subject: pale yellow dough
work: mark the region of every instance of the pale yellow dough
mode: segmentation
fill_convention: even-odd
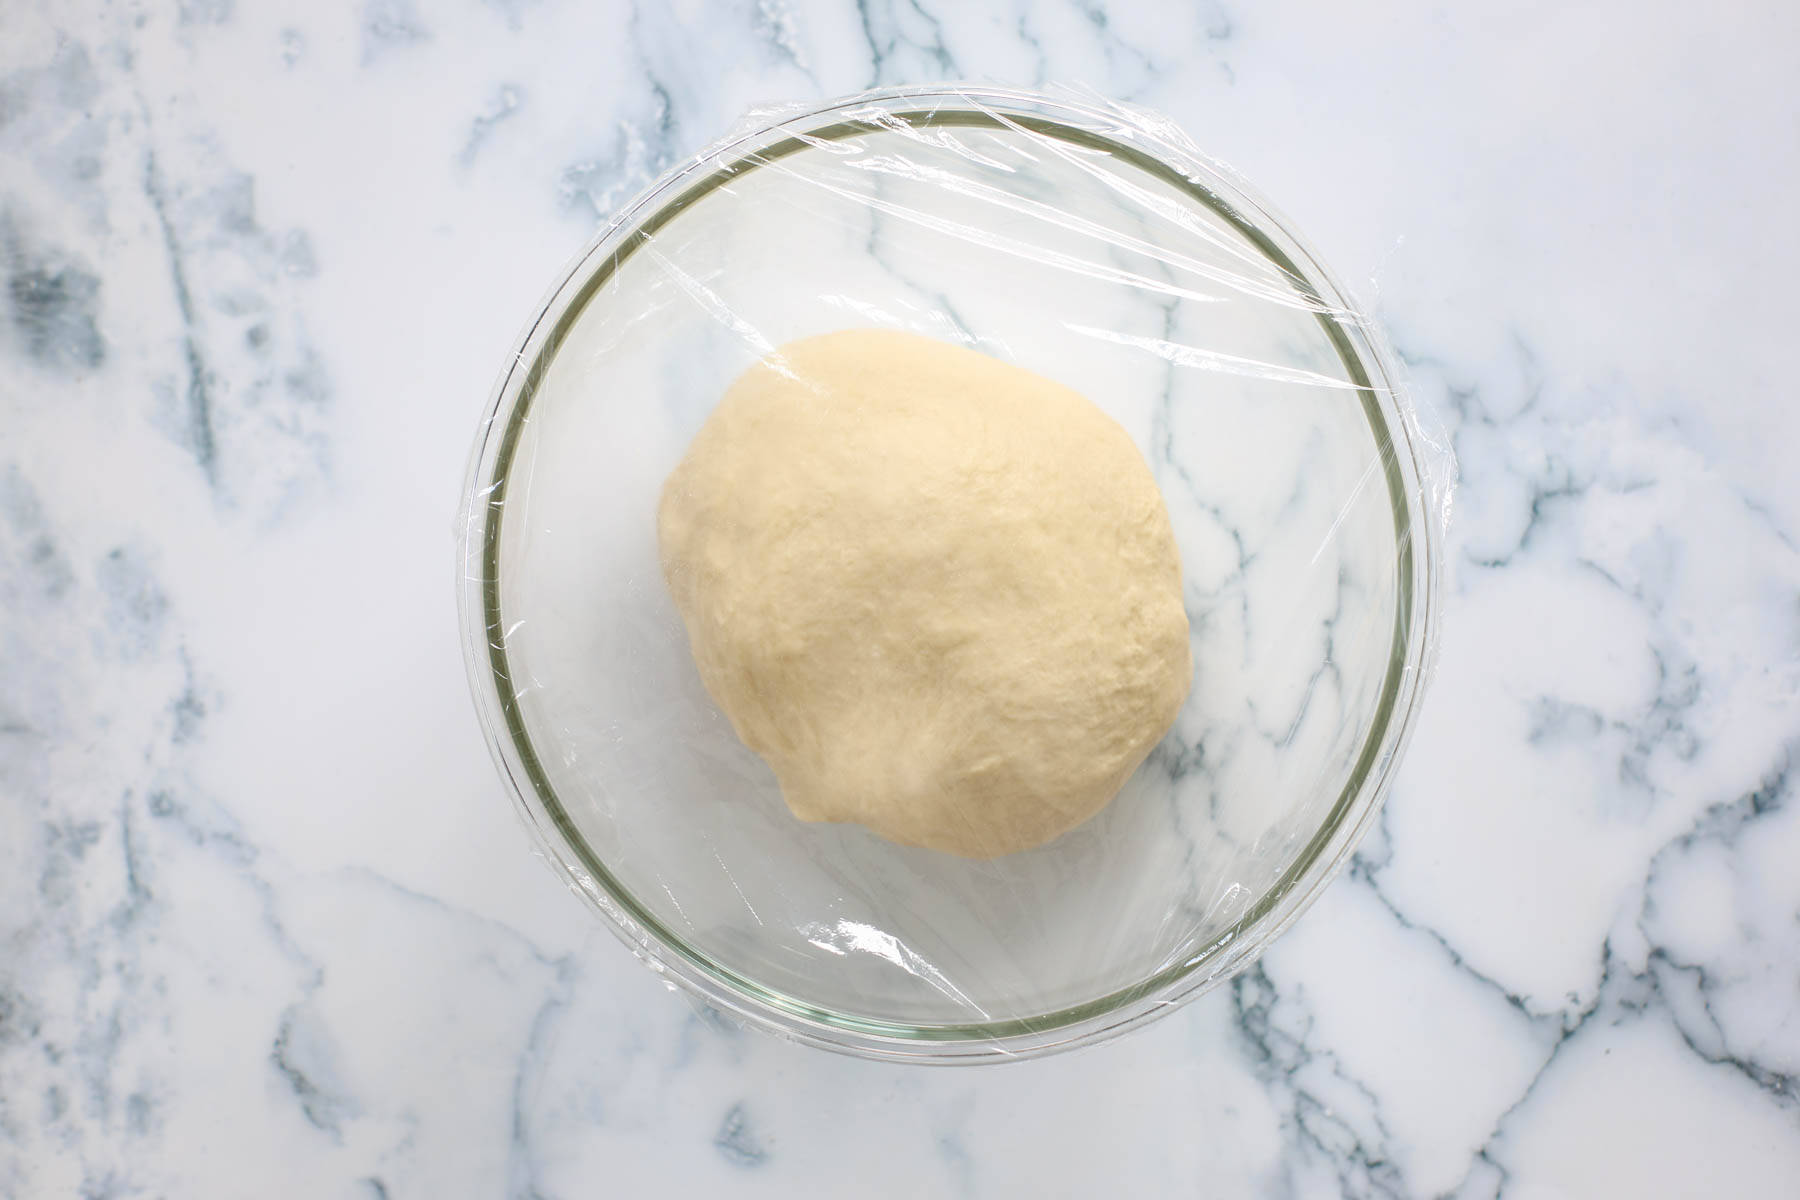
[[[788,343],[734,382],[664,487],[659,517],[662,562],[704,683],[744,741],[772,766],[794,815],[809,821],[856,821],[895,841],[982,859],[1042,845],[1100,812],[1169,727],[1187,695],[1192,671],[1177,549],[1160,491],[1125,431],[1082,395],[1036,374],[966,349],[903,333],[856,329]]]

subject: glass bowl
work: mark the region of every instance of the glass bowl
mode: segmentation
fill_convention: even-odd
[[[996,88],[888,89],[774,117],[662,177],[604,230],[552,292],[509,360],[474,450],[467,485],[460,598],[467,664],[482,724],[507,784],[546,855],[648,965],[744,1021],[809,1044],[880,1058],[953,1063],[1018,1058],[1108,1037],[1166,1012],[1246,966],[1306,907],[1349,855],[1376,811],[1419,702],[1431,624],[1437,535],[1416,431],[1380,341],[1295,235],[1165,124],[1103,104]],[[1077,388],[1133,435],[1163,490],[1182,554],[1196,681],[1175,726],[1103,814],[1044,848],[981,863],[887,843],[859,827],[800,823],[788,814],[771,771],[738,741],[702,686],[658,562],[655,513],[661,485],[730,381],[775,346],[809,334],[862,326],[898,328],[970,346]]]

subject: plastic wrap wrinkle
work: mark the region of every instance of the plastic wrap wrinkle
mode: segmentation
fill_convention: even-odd
[[[712,317],[754,348],[758,357],[791,377],[782,360],[775,356],[775,346],[752,325],[740,316],[711,289],[699,280],[683,271],[652,244],[645,251],[680,288]]]
[[[1259,259],[1240,246],[1233,244],[1186,209],[1149,189],[1132,183],[1100,170],[1097,161],[1082,148],[1063,144],[1052,139],[1039,137],[1038,141],[1047,151],[1076,166],[1126,199],[1142,205],[1149,211],[1258,271],[1272,271],[1293,285],[1301,282],[1265,259]],[[1026,137],[1037,136],[1016,122],[996,113],[996,118]],[[1118,140],[1128,142],[1133,139],[1115,132]]]
[[[995,188],[958,181],[946,171],[923,166],[905,164],[895,156],[871,156],[850,161],[853,168],[938,184],[944,191],[986,201],[1003,210],[1036,219],[1064,229],[1085,233],[1110,246],[1144,255],[1168,267],[1186,271],[1262,300],[1317,312],[1331,311],[1315,302],[1290,293],[1285,294],[1246,277],[1214,268],[1190,257],[1159,249],[1146,240],[1123,234],[1028,199],[1012,197]],[[953,231],[974,243],[998,244],[978,226],[963,226]],[[979,155],[967,155],[976,162],[985,162]],[[1050,254],[1038,247],[1033,254]],[[1198,292],[1188,298],[1200,298]]]
[[[1174,365],[1256,379],[1354,391],[1361,390],[1356,384],[1315,372],[1286,367],[1181,344],[1162,338],[1120,333],[1083,325],[1065,323],[1064,328],[1089,337],[1144,349]]]
[[[836,188],[818,181],[809,181],[824,190],[846,198],[854,198],[869,208],[984,247],[999,250],[1022,259],[1048,263],[1104,281],[1124,283],[1144,290],[1204,303],[1221,303],[1226,298],[1184,288],[1118,268],[1083,260],[1018,239],[984,232],[974,227],[936,217],[918,210],[868,197],[858,197],[848,189]],[[770,170],[782,171],[781,163],[772,163]]]

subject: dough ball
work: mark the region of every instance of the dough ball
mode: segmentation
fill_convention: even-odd
[[[743,740],[772,766],[793,814],[807,821],[856,821],[895,841],[982,859],[1038,846],[1096,815],[1171,725],[1186,696],[1192,671],[1177,549],[1159,489],[1129,435],[1083,396],[1046,378],[966,349],[896,332],[857,329],[789,343],[734,382],[664,487],[658,524],[664,569],[704,682]]]

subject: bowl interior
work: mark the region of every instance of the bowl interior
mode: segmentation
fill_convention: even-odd
[[[1087,136],[973,112],[853,119],[723,155],[658,195],[649,236],[631,236],[583,263],[553,344],[499,420],[510,425],[490,592],[516,741],[528,748],[564,816],[561,833],[673,950],[743,993],[831,1021],[929,1037],[968,1035],[1123,1002],[1160,975],[1201,958],[1311,864],[1325,831],[1368,785],[1369,746],[1389,719],[1407,642],[1404,512],[1387,460],[1395,451],[1330,314],[1254,229],[1163,170]],[[793,338],[861,325],[898,328],[969,346],[1077,388],[1134,437],[1163,491],[1181,550],[1196,680],[1176,726],[1103,815],[1041,850],[981,863],[889,844],[856,827],[801,824],[788,814],[770,770],[738,741],[702,686],[658,564],[655,517],[661,484],[732,379],[770,349]]]

